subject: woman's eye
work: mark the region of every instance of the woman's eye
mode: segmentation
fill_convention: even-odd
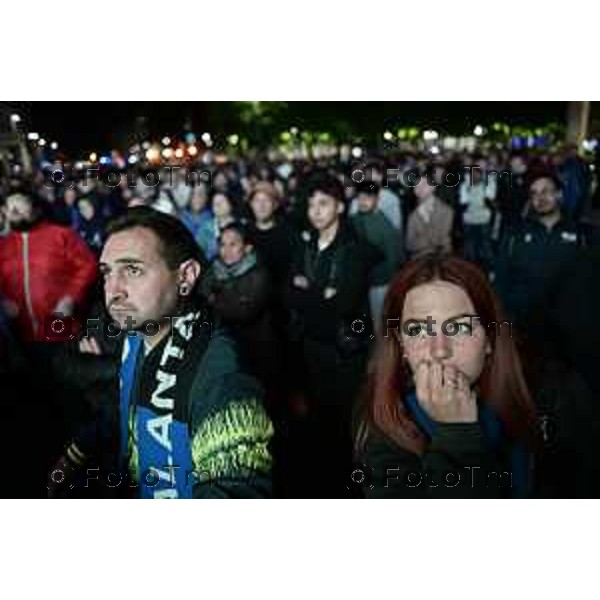
[[[472,333],[472,326],[468,323],[465,322],[461,323],[457,323],[457,327],[458,327],[457,331],[459,335],[471,335]]]
[[[419,336],[423,329],[420,325],[409,325],[406,330],[408,335],[408,336],[413,337]]]

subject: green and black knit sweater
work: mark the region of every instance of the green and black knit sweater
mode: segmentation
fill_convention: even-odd
[[[192,468],[197,477],[192,492],[194,498],[229,498],[270,497],[272,490],[271,476],[272,462],[270,444],[273,434],[273,426],[263,406],[263,391],[257,380],[241,371],[235,342],[217,330],[196,356],[190,351],[190,360],[183,364],[178,380],[188,395],[189,417],[189,435],[192,459]],[[166,339],[142,359],[137,366],[133,393],[137,398],[133,405],[140,404],[147,393],[145,383],[153,377],[159,364]],[[140,485],[138,463],[138,435],[134,429],[133,409],[130,413],[128,444],[128,483],[125,487]],[[77,440],[69,447],[69,457],[76,456],[81,463],[86,457],[104,451],[93,447],[94,443],[88,436]],[[111,417],[106,416],[103,424],[94,428],[96,432],[109,427],[112,431],[108,437],[114,440],[118,435],[114,407]]]

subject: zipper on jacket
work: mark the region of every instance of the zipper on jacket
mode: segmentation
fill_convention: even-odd
[[[23,254],[24,276],[24,291],[26,304],[30,319],[32,323],[34,338],[37,334],[38,325],[34,315],[31,299],[31,294],[29,276],[29,245],[28,232],[23,232]]]

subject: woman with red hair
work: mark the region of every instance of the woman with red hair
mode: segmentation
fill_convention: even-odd
[[[352,473],[352,480],[370,497],[488,497],[525,496],[530,493],[532,450],[535,446],[535,411],[522,371],[510,324],[505,319],[500,305],[483,272],[474,264],[453,256],[435,256],[408,263],[392,282],[385,301],[381,335],[371,361],[356,441],[357,458],[363,464]]]

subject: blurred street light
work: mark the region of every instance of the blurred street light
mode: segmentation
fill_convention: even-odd
[[[36,132],[29,132],[27,136],[28,140],[35,141],[39,139],[39,134]]]
[[[151,147],[153,148],[149,148],[146,152],[146,157],[148,161],[153,162],[159,160],[160,156],[160,152],[157,148]]]
[[[46,140],[42,138],[38,140],[38,145],[42,147],[46,145]]]

